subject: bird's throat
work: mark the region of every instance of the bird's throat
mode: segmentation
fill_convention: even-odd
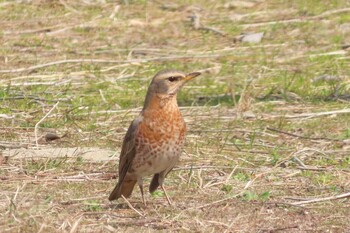
[[[177,95],[175,94],[169,95],[159,94],[155,94],[151,96],[149,96],[146,98],[144,106],[143,111],[148,110],[158,110],[162,109],[165,111],[174,109],[178,109],[177,100]]]

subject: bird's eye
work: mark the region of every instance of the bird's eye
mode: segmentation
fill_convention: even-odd
[[[172,76],[167,79],[171,82],[172,82],[176,81],[180,78],[173,76]]]

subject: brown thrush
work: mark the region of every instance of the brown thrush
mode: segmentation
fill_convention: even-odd
[[[152,80],[147,93],[143,109],[140,114],[130,125],[124,139],[119,162],[119,178],[116,186],[109,197],[110,201],[117,199],[123,195],[126,198],[130,196],[137,182],[141,192],[143,203],[146,204],[143,189],[143,177],[153,175],[149,190],[151,194],[160,186],[164,193],[169,204],[172,204],[163,185],[165,177],[173,168],[178,161],[183,148],[186,130],[186,125],[177,104],[177,94],[184,84],[201,73],[195,72],[187,74],[174,70],[165,70],[157,73]]]

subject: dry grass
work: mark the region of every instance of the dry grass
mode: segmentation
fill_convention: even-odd
[[[133,232],[137,231],[258,232],[349,232],[350,206],[348,196],[329,200],[323,198],[350,193],[350,133],[349,110],[350,89],[349,72],[350,6],[347,0],[276,1],[272,0],[246,1],[244,5],[238,1],[176,1],[171,4],[164,4],[159,1],[123,1],[119,3],[103,1],[1,1],[0,71],[0,226],[3,232]],[[118,156],[108,157],[104,150],[119,151],[123,136],[130,122],[140,110],[149,80],[157,70],[171,68],[188,71],[205,70],[204,74],[182,90],[179,101],[189,129],[185,151],[179,165],[166,179],[167,190],[175,205],[169,207],[162,192],[147,196],[149,206],[143,207],[138,189],[129,200],[136,210],[131,209],[124,201],[110,203],[106,198],[116,182],[116,167]],[[71,156],[53,157],[42,153],[43,157],[32,156],[39,149],[88,147],[101,148],[101,154],[89,161],[79,150]],[[237,38],[243,32],[265,32],[261,43],[253,44],[240,42]],[[8,157],[24,149],[28,152],[26,157]],[[47,141],[53,134],[63,138]],[[314,202],[303,204],[306,199]]]

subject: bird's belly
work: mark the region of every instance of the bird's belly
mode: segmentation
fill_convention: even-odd
[[[146,176],[161,172],[165,170],[170,169],[175,166],[178,161],[181,154],[182,146],[178,144],[171,142],[167,142],[169,143],[165,143],[160,147],[156,147],[154,148],[150,147],[151,149],[145,153],[141,152],[136,154],[134,161],[132,165],[132,169],[137,176]]]

